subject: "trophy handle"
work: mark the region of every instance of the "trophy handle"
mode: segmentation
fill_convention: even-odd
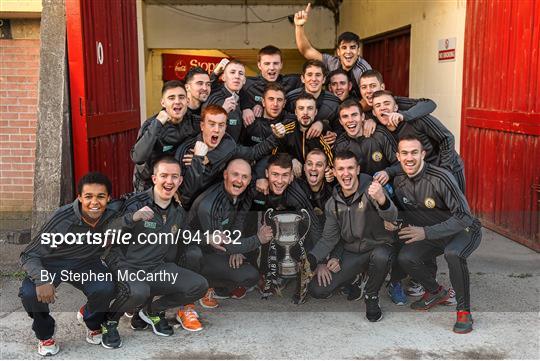
[[[301,236],[300,240],[304,240],[308,233],[311,225],[311,220],[308,211],[305,209],[301,209],[300,213],[302,213],[302,220],[307,219],[307,221],[308,221],[306,230],[302,237]]]
[[[264,224],[269,225],[270,222],[267,222],[272,220],[272,214],[274,213],[274,209],[272,208],[268,208],[264,214],[263,216],[263,220]]]
[[[278,238],[279,228],[278,226],[272,227],[272,223],[276,223],[273,220],[272,214],[274,213],[274,209],[272,208],[268,208],[265,212],[263,216],[263,220],[264,224],[271,226],[274,230],[274,227],[276,233],[273,238],[274,240]]]

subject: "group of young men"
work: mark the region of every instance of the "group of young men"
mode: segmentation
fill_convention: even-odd
[[[410,304],[413,310],[427,310],[439,304],[455,304],[458,312],[453,331],[464,334],[472,330],[467,257],[478,247],[481,237],[480,222],[472,216],[465,198],[463,162],[455,151],[453,134],[431,113],[436,106],[432,100],[397,97],[386,89],[381,75],[360,56],[361,43],[357,35],[346,31],[338,37],[336,56],[322,54],[312,47],[303,29],[309,15],[309,7],[295,14],[295,32],[298,49],[307,59],[300,75],[281,75],[283,63],[279,49],[269,45],[260,50],[258,60],[259,76],[246,78],[244,65],[233,59],[210,75],[200,68],[191,68],[183,82],[172,80],[163,85],[160,112],[143,123],[132,151],[134,193],[111,202],[111,183],[102,173],[89,173],[79,181],[76,200],[57,211],[21,255],[21,264],[27,275],[20,290],[21,301],[32,320],[40,355],[55,355],[59,349],[54,337],[55,322],[49,313],[49,303],[54,303],[56,286],[68,281],[84,293],[88,302],[78,311],[78,320],[87,326],[87,342],[117,349],[123,343],[117,328],[121,315],[127,315],[134,330],[149,328],[157,335],[170,336],[174,332],[165,316],[166,309],[177,309],[176,318],[184,329],[195,332],[202,329],[195,306],[196,300],[204,308],[218,308],[220,298],[242,298],[257,286],[265,299],[288,285],[278,270],[283,251],[275,242],[277,227],[263,215],[270,208],[279,213],[299,213],[304,209],[309,215],[311,227],[302,226],[306,236],[290,251],[300,267],[294,303],[303,303],[307,296],[326,299],[341,290],[351,300],[364,299],[367,320],[374,322],[383,319],[378,295],[388,277],[387,291],[392,301],[400,306],[408,303],[407,294],[421,297]],[[437,281],[436,257],[443,254],[448,264],[452,288],[447,289]],[[128,243],[108,239],[103,243],[83,242],[80,237],[106,233],[130,235]],[[43,241],[46,234],[72,234],[77,242],[54,244]],[[155,235],[170,235],[166,242],[149,242]]]

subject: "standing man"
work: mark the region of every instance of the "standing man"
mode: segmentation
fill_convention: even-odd
[[[398,256],[398,261],[407,273],[421,284],[426,291],[421,299],[411,304],[411,308],[417,310],[427,310],[434,306],[445,302],[449,297],[448,293],[436,280],[432,272],[425,264],[443,253],[448,264],[450,279],[457,297],[457,320],[453,329],[455,333],[467,333],[472,331],[473,320],[470,311],[470,289],[467,259],[479,245],[481,240],[481,224],[470,212],[468,204],[455,179],[447,170],[424,161],[426,152],[420,139],[414,136],[406,136],[399,141],[397,155],[404,172],[395,177],[394,184],[396,199],[402,211],[403,224],[409,225],[400,229],[398,235],[405,243]]]
[[[339,98],[341,103],[349,99],[352,99],[358,102],[358,98],[351,95],[352,83],[348,77],[347,72],[340,68],[330,72],[328,76],[328,90],[333,94]]]
[[[309,60],[303,64],[301,79],[305,87],[293,90],[286,95],[286,110],[292,114],[295,110],[295,103],[300,95],[307,93],[312,95],[316,100],[317,115],[315,119],[317,122],[310,129],[308,133],[309,137],[318,136],[323,133],[315,134],[311,134],[317,125],[319,131],[325,130],[324,136],[327,143],[332,144],[335,140],[336,132],[339,132],[338,112],[339,100],[335,95],[323,89],[326,77],[326,67],[320,60]]]
[[[289,122],[294,122],[295,118],[291,115],[284,111],[285,105],[285,89],[278,83],[274,82],[270,82],[265,85],[262,99],[263,113],[262,117],[257,117],[254,122],[247,126],[245,130],[245,135],[243,141],[243,145],[248,146],[253,146],[260,143],[273,134],[272,127],[279,123],[283,123],[286,127]]]
[[[246,95],[245,100],[242,105],[244,124],[247,127],[253,122],[255,118],[260,117],[262,112],[261,103],[263,96],[264,90],[268,83],[278,83],[283,89],[285,94],[297,88],[302,87],[299,75],[295,74],[285,75],[280,74],[283,66],[282,54],[280,49],[272,45],[268,45],[259,50],[257,66],[261,73],[256,77],[247,77],[245,85],[243,89]]]
[[[315,148],[306,154],[305,162],[303,168],[305,178],[300,180],[300,184],[303,185],[312,206],[321,226],[324,227],[325,220],[324,209],[327,200],[331,197],[332,191],[332,184],[334,180],[334,175],[328,163],[328,159],[325,152],[318,148]]]
[[[360,93],[361,95],[360,104],[365,116],[366,121],[364,127],[364,134],[367,138],[374,132],[376,124],[380,124],[372,111],[373,107],[373,94],[377,91],[386,89],[382,75],[376,70],[368,70],[361,75],[360,80]],[[413,99],[396,95],[395,99],[398,106],[398,111],[389,119],[396,125],[398,120],[406,121],[410,121],[432,113],[436,109],[436,105],[431,99]]]
[[[461,191],[465,193],[465,188],[464,165],[462,160],[455,150],[454,136],[439,120],[431,115],[427,115],[406,121],[399,117],[398,106],[392,93],[386,90],[382,90],[373,93],[373,110],[379,122],[387,128],[396,140],[401,138],[406,135],[413,134],[421,140],[423,148],[426,153],[426,161],[446,169],[455,177]]]
[[[173,80],[165,83],[162,88],[162,92],[161,105],[163,108],[158,114],[153,116],[144,122],[139,131],[136,143],[132,147],[130,155],[132,160],[135,164],[133,178],[134,190],[140,192],[152,187],[151,175],[154,161],[164,155],[174,155],[177,148],[183,141],[195,136],[200,130],[198,125],[187,111],[188,105],[186,90],[181,82],[177,80]]]
[[[315,121],[317,113],[316,102],[315,98],[310,93],[303,93],[296,99],[295,108],[296,122],[285,124],[286,133],[284,137],[278,140],[279,145],[276,152],[289,153],[293,158],[293,170],[295,177],[300,178],[302,175],[302,168],[305,161],[305,157],[309,151],[318,148],[324,151],[330,165],[332,165],[332,160],[333,156],[331,147],[322,136],[309,139],[307,133],[309,129]]]
[[[246,82],[245,67],[240,61],[234,60],[230,60],[225,67],[222,77],[224,84],[220,89],[213,92],[208,98],[206,103],[203,108],[209,105],[220,105],[227,113],[227,125],[226,132],[238,143],[240,140],[241,133],[243,128],[242,116],[242,112],[240,104],[241,100],[240,98],[241,94],[240,91]]]
[[[352,84],[351,94],[358,99],[360,98],[360,92],[358,88],[359,80],[362,73],[372,68],[367,61],[361,57],[361,43],[358,35],[351,32],[345,32],[339,35],[337,41],[336,56],[321,53],[311,45],[305,33],[304,26],[308,19],[311,8],[310,2],[305,9],[296,13],[294,17],[296,45],[300,53],[307,59],[321,60],[329,71],[341,68],[346,71]]]
[[[55,332],[55,320],[50,316],[49,304],[54,303],[57,297],[56,289],[62,281],[62,273],[68,271],[80,279],[64,280],[85,293],[88,302],[79,309],[87,328],[86,341],[97,345],[101,344],[107,348],[121,344],[119,337],[115,336],[115,328],[107,323],[106,315],[109,310],[109,304],[114,295],[115,288],[111,276],[109,269],[103,265],[100,258],[104,250],[103,244],[71,244],[63,243],[59,245],[51,245],[51,235],[58,235],[80,237],[86,234],[103,234],[113,218],[118,217],[117,213],[109,203],[112,186],[110,180],[102,174],[97,172],[85,174],[77,185],[77,198],[73,203],[59,208],[21,254],[20,263],[27,275],[22,284],[19,293],[24,309],[33,320],[32,328],[39,342],[38,353],[42,356],[52,356],[59,352],[59,347],[53,336]],[[91,273],[103,279],[103,281],[80,282],[81,277],[89,277]]]
[[[325,209],[326,220],[321,238],[307,256],[312,270],[316,271],[317,278],[310,282],[310,292],[314,298],[328,298],[337,287],[350,283],[356,275],[367,269],[368,279],[365,290],[366,318],[371,322],[376,322],[382,319],[382,312],[379,305],[379,291],[389,271],[394,254],[392,245],[393,237],[384,227],[384,221],[393,222],[397,219],[397,209],[379,183],[366,174],[360,174],[360,168],[354,154],[348,150],[336,154],[334,172],[338,185],[333,189],[332,197],[326,202]],[[332,251],[332,258],[326,260]],[[340,251],[336,253],[336,245]]]
[[[362,132],[364,123],[364,115],[357,101],[348,99],[341,104],[339,109],[340,123],[346,131],[338,137],[334,149],[335,153],[346,150],[353,152],[357,158],[362,173],[365,173],[373,177],[383,186],[400,170],[399,164],[395,155],[397,148],[395,141],[385,128],[378,125],[375,131],[371,137],[364,137]]]
[[[195,124],[198,126],[200,122],[202,104],[207,100],[210,94],[212,83],[210,77],[206,71],[200,67],[193,67],[188,72],[184,80],[185,82],[185,88],[187,93],[188,109],[192,116]]]

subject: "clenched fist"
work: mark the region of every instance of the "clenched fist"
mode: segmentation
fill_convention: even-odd
[[[133,221],[136,222],[143,220],[143,221],[147,221],[151,220],[154,216],[154,212],[153,211],[149,206],[145,206],[137,211],[133,214]]]
[[[385,203],[386,197],[383,191],[382,186],[378,181],[374,180],[371,184],[368,189],[368,193],[372,198],[376,200],[379,205],[383,205]]]
[[[194,151],[194,155],[203,157],[207,155],[208,151],[209,150],[207,145],[203,142],[201,141],[197,141],[195,144]]]

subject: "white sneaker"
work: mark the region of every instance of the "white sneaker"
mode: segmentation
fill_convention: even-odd
[[[101,329],[93,331],[88,329],[87,330],[86,337],[86,341],[90,344],[97,345],[101,344],[102,338],[102,333]]]
[[[406,293],[411,296],[415,297],[419,297],[424,295],[425,291],[423,286],[420,284],[411,280],[409,285],[407,288]]]
[[[449,298],[442,304],[448,306],[453,306],[457,305],[456,295],[454,290],[451,286],[448,290],[448,292]]]
[[[84,304],[78,311],[76,316],[79,323],[80,324],[85,326],[84,318],[83,314],[85,305],[84,307]]]
[[[59,351],[59,347],[56,343],[54,339],[55,338],[51,338],[47,340],[39,340],[38,347],[38,353],[42,356],[51,356],[56,355]]]

